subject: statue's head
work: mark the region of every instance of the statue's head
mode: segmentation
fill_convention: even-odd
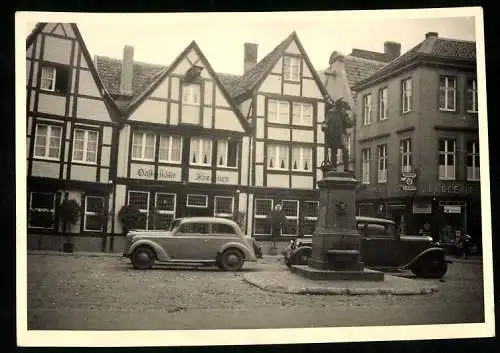
[[[275,205],[274,209],[278,211],[282,210],[281,209],[281,203],[280,205],[279,203]]]

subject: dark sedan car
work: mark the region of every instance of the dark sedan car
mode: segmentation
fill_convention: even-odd
[[[445,258],[445,251],[428,236],[419,236],[405,235],[401,236],[397,233],[395,224],[392,220],[357,216],[356,221],[358,230],[361,235],[361,256],[365,266],[373,268],[410,269],[417,277],[430,278],[440,278],[446,274],[448,262]],[[306,265],[311,255],[312,243],[312,238],[299,238],[291,242],[291,246],[284,251],[285,262],[289,267],[295,264],[300,265]]]

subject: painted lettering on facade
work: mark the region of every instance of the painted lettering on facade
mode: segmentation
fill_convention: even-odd
[[[479,187],[470,183],[435,183],[433,184],[426,184],[420,185],[419,191],[422,193],[433,193],[454,194],[470,194],[479,192]]]
[[[180,181],[181,177],[180,169],[178,168],[174,168],[158,167],[158,172],[157,179],[159,180],[176,181]]]

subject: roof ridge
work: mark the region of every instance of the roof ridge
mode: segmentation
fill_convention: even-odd
[[[390,62],[385,62],[377,60],[369,59],[360,57],[353,55],[347,54],[349,55],[345,55],[346,58],[354,58],[362,61],[366,61],[372,63],[382,64],[385,65],[389,63]]]
[[[449,41],[453,41],[467,43],[472,43],[476,44],[476,41],[461,39],[452,38],[444,37],[437,37],[437,39],[440,39]]]

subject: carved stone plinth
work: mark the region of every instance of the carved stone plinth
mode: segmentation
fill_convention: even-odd
[[[311,279],[365,280],[379,281],[384,279],[384,273],[376,271],[366,270],[361,259],[361,236],[357,230],[355,210],[355,190],[357,186],[357,182],[352,172],[344,172],[328,171],[318,185],[320,189],[319,212],[317,224],[312,240],[312,253],[307,266],[298,268],[293,272]]]

